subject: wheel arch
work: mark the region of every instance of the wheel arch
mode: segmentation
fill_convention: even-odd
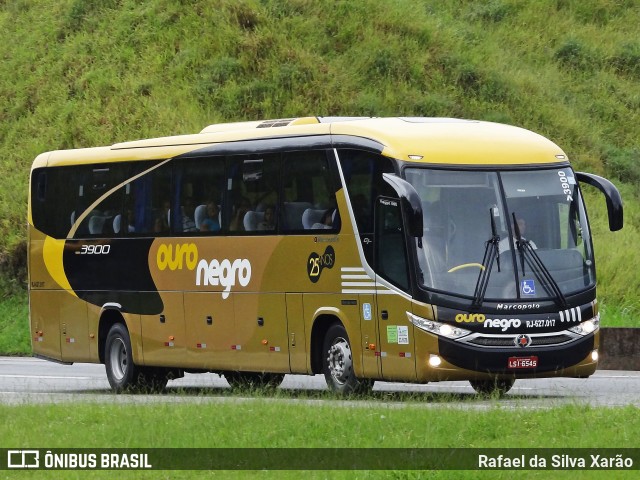
[[[310,343],[310,352],[311,372],[314,374],[318,374],[322,373],[322,348],[325,337],[330,327],[335,324],[339,324],[346,328],[345,323],[341,320],[339,316],[334,313],[320,313],[315,319],[312,327]]]
[[[98,329],[98,351],[100,363],[105,363],[105,354],[106,340],[109,332],[113,325],[120,323],[129,331],[123,315],[118,308],[107,307],[101,312]]]

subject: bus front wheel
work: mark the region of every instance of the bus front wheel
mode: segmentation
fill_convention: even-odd
[[[118,393],[126,391],[160,391],[166,386],[168,379],[166,371],[160,368],[141,368],[133,363],[131,343],[128,332],[125,326],[120,323],[116,323],[110,328],[105,345],[105,366],[107,377],[112,389]]]
[[[343,325],[339,324],[334,324],[328,330],[323,343],[323,371],[327,384],[331,390],[342,395],[365,393],[371,390],[373,386],[373,381],[364,379],[358,379],[355,374],[353,367],[353,359],[349,339],[346,331]]]
[[[493,378],[486,380],[470,380],[471,385],[477,394],[486,396],[494,394],[501,396],[505,394],[511,389],[515,382],[515,379],[511,378],[502,379]]]

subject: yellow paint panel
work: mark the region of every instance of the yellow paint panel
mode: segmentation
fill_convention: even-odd
[[[75,296],[75,295],[65,274],[63,263],[63,256],[65,244],[65,240],[57,240],[50,237],[46,237],[43,249],[43,256],[46,267],[49,274],[59,286]]]

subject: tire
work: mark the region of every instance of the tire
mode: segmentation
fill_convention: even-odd
[[[493,378],[486,380],[470,380],[470,383],[478,395],[489,396],[496,395],[501,397],[507,393],[513,386],[516,380],[512,378]]]
[[[281,384],[284,379],[285,374],[269,373],[247,372],[241,372],[235,371],[233,372],[225,372],[224,374],[225,378],[231,387],[235,389],[275,389]]]
[[[347,395],[367,393],[371,390],[374,382],[370,380],[358,379],[355,374],[353,367],[352,351],[347,333],[343,325],[339,324],[334,324],[328,330],[324,339],[322,352],[323,358],[323,371],[328,387],[333,391],[341,395]]]
[[[142,368],[135,365],[132,356],[132,350],[129,335],[125,325],[117,323],[110,328],[105,345],[105,367],[108,380],[113,391],[117,393],[128,392],[150,392],[163,390],[168,380],[167,370],[160,368]]]

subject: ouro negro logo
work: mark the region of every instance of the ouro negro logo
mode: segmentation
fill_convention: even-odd
[[[248,259],[222,260],[216,259],[208,260],[199,258],[197,246],[192,244],[161,244],[157,253],[157,265],[159,270],[163,271],[168,268],[172,271],[186,269],[196,271],[195,285],[218,286],[223,286],[222,299],[228,298],[232,287],[238,283],[245,288],[251,280],[251,264]]]

